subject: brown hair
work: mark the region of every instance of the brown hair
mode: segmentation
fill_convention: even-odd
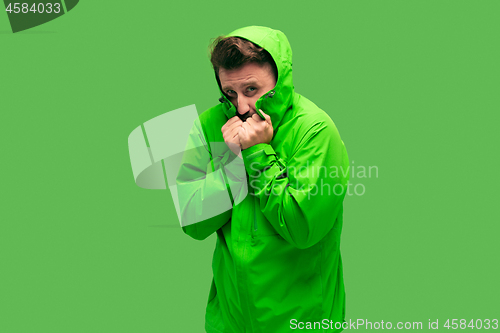
[[[230,37],[218,36],[212,43],[210,47],[211,56],[210,60],[214,69],[219,86],[220,85],[219,76],[219,69],[222,68],[229,70],[235,69],[249,62],[254,62],[262,65],[266,63],[270,64],[276,80],[278,79],[278,73],[276,65],[272,57],[269,52],[250,41],[241,37],[230,36]]]

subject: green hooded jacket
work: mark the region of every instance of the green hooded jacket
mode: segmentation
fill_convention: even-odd
[[[345,296],[340,248],[341,231],[343,222],[343,203],[349,177],[349,165],[347,152],[335,125],[329,116],[308,99],[295,92],[292,79],[292,51],[286,36],[280,31],[264,27],[251,26],[237,30],[226,36],[242,37],[264,48],[272,55],[278,70],[278,78],[275,88],[262,96],[256,103],[256,110],[261,109],[271,117],[274,133],[271,144],[257,144],[242,151],[242,159],[234,156],[224,143],[221,127],[238,112],[221,91],[220,103],[202,113],[192,129],[176,180],[177,184],[183,232],[197,240],[203,240],[216,231],[217,240],[212,262],[213,276],[206,311],[205,332],[232,333],[266,333],[289,332],[295,329],[312,327],[325,332],[336,332],[345,318]]]

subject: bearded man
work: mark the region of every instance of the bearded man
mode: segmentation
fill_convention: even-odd
[[[220,92],[220,103],[201,114],[190,135],[190,146],[198,149],[184,157],[177,179],[184,232],[195,239],[203,240],[215,232],[217,240],[212,262],[213,276],[205,317],[205,330],[210,333],[267,333],[288,332],[292,329],[312,327],[330,332],[340,331],[345,318],[345,296],[340,244],[343,215],[343,203],[349,177],[347,151],[334,123],[326,113],[305,97],[295,92],[292,79],[292,51],[286,36],[280,31],[264,27],[251,26],[239,29],[214,41],[211,50],[211,60]]]

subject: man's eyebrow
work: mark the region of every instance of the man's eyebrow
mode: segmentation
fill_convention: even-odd
[[[258,85],[258,81],[257,81],[253,79],[248,81],[247,81],[241,84],[243,86],[254,85]],[[224,91],[232,89],[232,86],[230,85],[226,85],[228,86],[225,86],[221,89]]]

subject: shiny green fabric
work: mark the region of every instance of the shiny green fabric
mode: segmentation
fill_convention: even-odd
[[[266,49],[272,56],[278,68],[278,80],[275,88],[257,101],[256,110],[263,109],[271,118],[275,134],[270,144],[258,144],[242,151],[243,161],[227,150],[216,154],[213,142],[224,142],[220,128],[236,113],[236,109],[221,92],[221,103],[200,114],[200,125],[194,126],[189,140],[202,142],[204,154],[197,153],[190,157],[185,156],[177,180],[184,198],[180,205],[186,221],[189,215],[203,214],[214,192],[226,190],[233,205],[231,209],[200,222],[184,226],[182,231],[200,241],[217,232],[217,242],[213,257],[213,277],[206,312],[206,332],[227,333],[290,332],[293,318],[299,322],[320,322],[326,319],[342,323],[345,317],[345,297],[340,249],[340,239],[343,220],[343,203],[349,177],[347,151],[331,118],[308,99],[294,91],[292,76],[292,51],[286,36],[280,31],[255,26],[238,29],[227,36],[243,37]],[[228,161],[241,162],[246,172],[246,177],[234,174],[223,167]],[[245,183],[249,193],[229,184]],[[322,329],[326,332],[340,331],[333,329]]]

